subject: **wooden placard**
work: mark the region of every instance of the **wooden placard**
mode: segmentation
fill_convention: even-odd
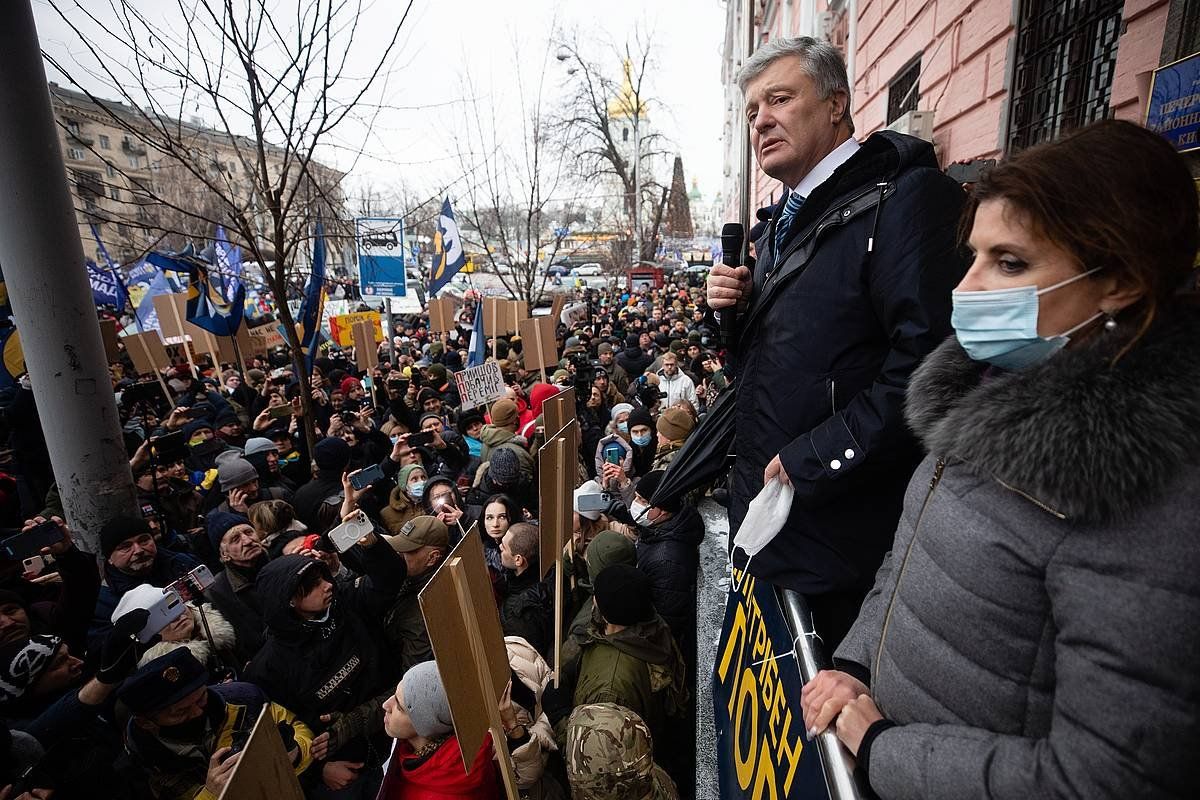
[[[564,505],[573,512],[573,496],[564,497],[560,490],[562,483],[560,475],[564,470],[566,455],[565,437],[548,435],[546,443],[538,450],[539,511],[540,545],[539,553],[540,577],[544,578],[561,555],[563,544],[562,518]],[[572,518],[567,524],[574,523]]]
[[[494,297],[484,297],[483,301],[484,319],[484,331],[486,336],[493,337],[509,333],[503,329],[507,321],[507,301]]]
[[[352,329],[356,364],[360,370],[369,372],[378,365],[378,354],[372,324],[367,322],[357,322]]]
[[[481,538],[476,526],[472,526],[419,594],[419,601],[438,669],[449,701],[452,721],[466,771],[481,747],[489,730],[510,800],[518,800],[519,794],[497,704],[511,675],[498,612],[485,562]]]
[[[550,316],[555,326],[559,323],[561,312],[566,304],[567,296],[561,293],[554,296]]]
[[[454,322],[455,304],[453,298],[437,298],[428,300],[428,311],[431,331],[447,333],[455,327]]]
[[[507,320],[507,333],[514,333],[518,332],[521,321],[529,318],[528,306],[527,302],[519,300],[508,301]]]
[[[160,333],[164,339],[172,339],[184,337],[183,323],[186,318],[186,293],[172,293],[153,296],[152,302],[158,318]]]
[[[304,800],[305,796],[284,747],[268,704],[264,704],[248,740],[218,800]]]
[[[236,332],[236,338],[237,348],[234,347],[234,337],[216,337],[220,353],[220,362],[227,364],[238,364],[240,360],[238,356],[238,348],[243,360],[246,354],[255,354],[255,342],[245,326],[239,326]]]
[[[109,319],[101,319],[99,322],[100,331],[108,363],[114,363],[120,360],[120,350],[118,344],[117,324],[115,320]]]
[[[544,426],[547,433],[560,431],[572,420],[576,419],[575,404],[575,393],[573,388],[569,388],[545,400],[543,404]]]
[[[185,334],[191,339],[193,351],[198,354],[207,353],[212,359],[216,366],[221,362],[221,352],[218,337],[206,330],[190,322],[184,321]]]
[[[121,339],[133,362],[135,368],[139,374],[158,374],[159,370],[168,367],[170,362],[158,331],[150,330],[143,333],[126,335]]]
[[[558,363],[554,321],[549,317],[535,317],[519,321],[519,332],[523,345],[522,355],[526,369],[553,367]]]

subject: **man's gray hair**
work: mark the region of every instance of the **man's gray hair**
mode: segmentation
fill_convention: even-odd
[[[775,61],[790,56],[799,57],[803,70],[814,83],[821,99],[827,99],[835,92],[845,93],[847,100],[845,119],[850,131],[854,132],[854,126],[850,113],[851,94],[844,60],[839,50],[830,43],[806,36],[792,38],[783,38],[771,40],[753,53],[736,75],[736,83],[744,95],[748,83],[760,75]]]

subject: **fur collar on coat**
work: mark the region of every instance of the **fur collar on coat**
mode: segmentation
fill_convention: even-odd
[[[951,337],[926,358],[910,380],[906,411],[907,422],[932,455],[960,460],[1073,522],[1092,524],[1120,520],[1160,498],[1183,467],[1200,463],[1200,311],[1182,307],[1163,314],[1134,347],[1113,364],[1112,359],[1129,340],[1122,332],[1097,332],[1097,339],[1061,353],[1020,373],[983,369]]]
[[[166,654],[180,647],[187,647],[200,663],[207,665],[214,652],[210,643],[207,639],[204,627],[197,609],[193,603],[188,603],[187,608],[194,621],[193,638],[185,642],[158,642],[146,651],[139,660],[139,667],[158,657]],[[206,603],[204,607],[204,613],[215,644],[218,650],[232,652],[236,645],[234,629],[224,616],[213,605]]]

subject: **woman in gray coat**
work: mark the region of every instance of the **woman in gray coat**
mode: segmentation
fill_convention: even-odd
[[[1106,121],[1020,154],[994,169],[976,186],[963,223],[975,261],[953,296],[955,336],[929,355],[909,384],[906,417],[930,453],[910,484],[897,535],[853,628],[836,653],[837,670],[822,672],[803,690],[802,707],[810,731],[833,725],[872,788],[884,800],[1195,797],[1200,734],[1200,311],[1194,302],[1197,231],[1197,195],[1183,161],[1162,138],[1131,123]]]

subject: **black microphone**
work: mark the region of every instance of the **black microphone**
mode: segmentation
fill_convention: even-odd
[[[721,236],[722,248],[722,263],[726,266],[737,268],[742,265],[743,246],[745,233],[744,226],[739,223],[727,223],[723,225]],[[735,326],[737,310],[736,305],[721,311],[721,337],[726,348],[732,347],[735,331]]]

